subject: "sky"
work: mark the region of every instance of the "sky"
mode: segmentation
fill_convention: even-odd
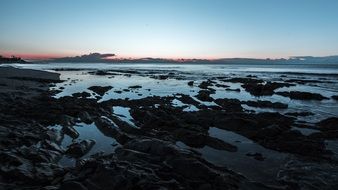
[[[338,55],[338,0],[332,0],[143,0],[0,0],[0,55],[16,55],[26,58],[41,58],[71,56],[85,54],[92,52],[113,53],[121,57],[130,57],[134,58],[149,57],[174,58],[201,58],[210,59],[240,57],[263,58],[274,58],[309,55],[316,56]]]

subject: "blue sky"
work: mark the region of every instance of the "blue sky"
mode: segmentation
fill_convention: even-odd
[[[143,1],[139,0],[0,0],[0,54],[8,54],[44,56],[58,56],[84,54],[92,52],[113,53],[123,57],[153,57],[176,58],[209,58],[240,57],[273,58],[297,55],[308,55],[321,56],[338,54],[338,0],[147,0]]]

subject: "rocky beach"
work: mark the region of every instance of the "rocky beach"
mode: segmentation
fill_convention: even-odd
[[[225,72],[219,67],[213,70],[218,72],[190,71],[175,66],[145,68],[114,66],[107,68],[60,66],[56,67],[32,64],[21,68],[0,66],[0,185],[2,189],[43,189],[47,190],[60,189],[69,190],[143,189],[334,189],[338,184],[338,85],[338,74],[253,72],[240,73],[232,72]]]

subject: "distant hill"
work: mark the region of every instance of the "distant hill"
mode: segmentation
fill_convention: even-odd
[[[309,56],[297,56],[291,57],[287,59],[282,58],[280,59],[265,59],[243,58],[230,58],[207,60],[209,59],[176,59],[154,58],[150,57],[134,59],[130,58],[116,58],[114,54],[108,54],[93,53],[85,55],[70,57],[56,58],[43,61],[43,62],[66,63],[184,63],[207,64],[338,64],[338,56],[317,57]]]
[[[13,56],[9,58],[10,57],[4,57],[0,55],[0,63],[8,63],[6,64],[11,63],[28,63],[28,62],[18,57]]]
[[[95,53],[91,53],[87,55],[76,56],[72,57],[68,57],[56,58],[45,61],[48,62],[58,62],[65,63],[69,62],[74,63],[87,63],[104,62],[111,62],[109,61],[111,60],[107,59],[115,56],[115,54],[105,54]]]
[[[338,56],[326,56],[322,57],[306,56],[294,56],[287,59],[283,58],[277,59],[270,59],[242,58],[233,58],[211,59],[213,60],[205,59],[177,59],[155,58],[150,57],[142,58],[119,58],[114,54],[91,53],[83,55],[70,57],[52,58],[45,60],[35,61],[42,63],[178,63],[187,64],[191,63],[198,64],[338,64]],[[11,58],[0,56],[0,63],[30,63],[18,57],[11,57]]]
[[[319,63],[336,64],[338,64],[338,56],[329,56],[321,57],[305,56],[294,56],[296,57],[291,57],[290,60],[299,62],[312,63],[314,64]]]

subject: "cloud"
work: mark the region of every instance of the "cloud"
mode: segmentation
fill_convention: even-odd
[[[91,54],[83,55],[79,56],[71,57],[55,58],[48,61],[57,62],[92,62],[109,62],[108,59],[109,58],[116,56],[115,54],[107,54],[93,53],[89,53]]]

